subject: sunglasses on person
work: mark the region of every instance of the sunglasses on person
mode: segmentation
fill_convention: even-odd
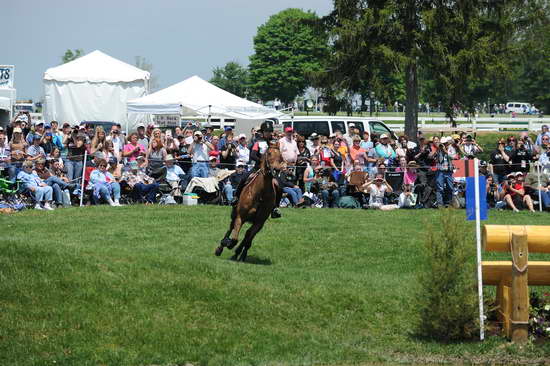
[[[98,167],[102,168],[100,167],[105,167],[106,169],[107,165],[106,164],[102,164],[98,166]]]

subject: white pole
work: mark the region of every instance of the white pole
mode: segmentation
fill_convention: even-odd
[[[543,211],[542,204],[541,179],[541,163],[540,165],[537,161],[536,165],[538,173],[538,189],[539,207],[539,212],[541,212]]]
[[[83,206],[83,196],[85,188],[84,186],[85,174],[86,168],[87,154],[87,150],[85,150],[83,163],[82,174],[81,182],[80,197],[80,206]]]
[[[484,321],[483,298],[482,272],[481,255],[481,240],[480,205],[479,173],[479,161],[476,157],[474,160],[474,173],[475,195],[475,204],[476,226],[477,257],[477,267],[479,308],[480,328],[480,340],[484,340]]]

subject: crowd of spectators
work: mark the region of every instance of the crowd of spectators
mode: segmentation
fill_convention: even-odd
[[[258,137],[258,132],[252,128],[249,136],[242,134],[235,136],[229,127],[217,135],[211,126],[205,124],[201,130],[190,124],[163,131],[153,125],[138,125],[136,131],[125,137],[119,124],[106,131],[101,127],[39,122],[31,126],[17,116],[6,130],[0,128],[0,173],[7,179],[20,182],[22,189],[32,196],[35,208],[49,210],[74,204],[84,191],[92,203],[104,203],[120,207],[123,194],[132,197],[132,202],[157,203],[163,185],[169,188],[165,191],[179,202],[192,178],[220,177],[220,169],[228,171],[218,183],[226,204],[233,202],[234,193],[248,170],[255,168],[250,156]],[[286,166],[277,178],[284,192],[281,206],[300,207],[341,207],[389,210],[401,208],[414,209],[451,206],[464,207],[465,178],[456,178],[457,162],[471,160],[485,151],[474,137],[465,133],[444,137],[418,135],[415,142],[403,135],[395,139],[387,135],[373,136],[352,127],[347,135],[337,130],[331,137],[314,134],[305,138],[288,127],[284,131],[273,135],[279,146]],[[546,210],[550,210],[550,133],[546,125],[534,140],[525,132],[498,140],[487,161],[481,161],[479,174],[486,178],[488,207],[518,211],[524,209],[534,211],[538,201]]]

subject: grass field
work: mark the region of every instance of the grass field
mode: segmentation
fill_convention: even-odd
[[[283,219],[269,221],[249,252],[250,264],[229,261],[230,251],[217,258],[212,253],[227,228],[229,209],[225,207],[202,206],[194,207],[139,206],[114,208],[98,206],[86,208],[72,208],[47,212],[31,211],[0,217],[0,365],[182,365],[189,362],[195,365],[296,365],[324,364],[335,365],[387,362],[427,363],[454,362],[546,363],[550,358],[550,343],[519,348],[494,335],[484,342],[442,343],[419,338],[414,334],[416,276],[420,267],[423,238],[438,212],[434,210],[380,212],[357,210],[309,210],[283,209]],[[488,223],[513,224],[548,224],[549,214],[493,212]],[[464,219],[464,211],[457,211],[457,220]],[[531,255],[530,259],[550,258],[542,255]],[[473,238],[472,224],[467,235]]]

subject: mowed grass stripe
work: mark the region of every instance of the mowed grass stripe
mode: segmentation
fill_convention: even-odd
[[[0,246],[0,363],[13,365],[74,364],[138,365],[192,363],[213,365],[258,364],[305,364],[384,361],[451,360],[465,353],[489,360],[500,360],[503,340],[496,338],[486,343],[442,344],[414,337],[414,291],[424,237],[438,212],[432,210],[383,212],[354,210],[285,210],[283,219],[268,221],[249,252],[251,263],[237,263],[227,260],[232,253],[226,250],[220,258],[212,254],[229,223],[229,208],[207,206],[187,207],[132,206],[113,209],[109,207],[70,208],[49,213],[32,211],[2,217],[2,240]],[[547,214],[518,214],[494,212],[489,223],[547,224]],[[519,357],[535,359],[550,351],[547,345],[521,352]],[[457,219],[464,219],[464,211],[458,211]]]

